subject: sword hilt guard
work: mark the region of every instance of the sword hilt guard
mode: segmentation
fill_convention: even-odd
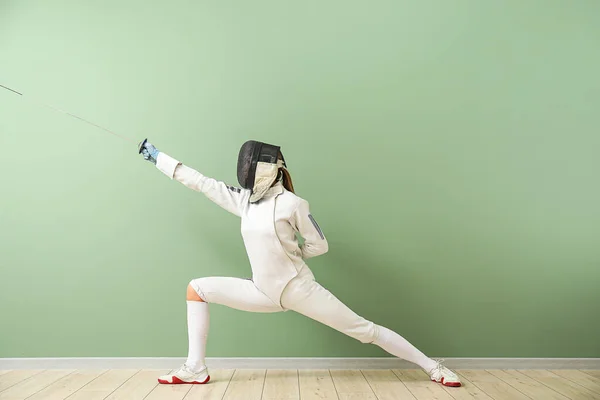
[[[144,146],[146,143],[148,139],[147,138],[145,139],[139,144],[138,149],[138,154],[141,154],[142,149],[143,151]]]

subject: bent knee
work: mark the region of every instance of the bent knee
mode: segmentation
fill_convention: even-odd
[[[194,288],[190,282],[187,287],[186,300],[189,301],[194,301],[205,302],[202,298]]]

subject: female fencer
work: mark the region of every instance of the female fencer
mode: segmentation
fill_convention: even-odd
[[[429,358],[398,334],[359,316],[318,283],[305,261],[328,251],[327,239],[311,213],[308,202],[295,194],[290,174],[279,146],[251,140],[243,144],[238,154],[237,177],[241,188],[207,177],[157,149],[145,140],[140,146],[139,153],[167,176],[204,195],[221,207],[241,218],[241,232],[252,270],[252,280],[228,277],[206,277],[191,280],[187,288],[187,323],[189,344],[187,361],[176,372],[157,378],[160,384],[203,384],[211,380],[205,362],[205,351],[209,325],[209,304],[214,303],[245,311],[266,313],[292,310],[322,323],[361,342],[375,344],[394,356],[407,360],[421,367],[435,382],[454,387],[461,386],[458,376],[438,361]],[[297,240],[296,232],[303,238],[303,245]]]

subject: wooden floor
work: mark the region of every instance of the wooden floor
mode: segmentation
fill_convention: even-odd
[[[549,400],[577,400],[600,399],[600,371],[588,370],[458,370],[464,385],[460,388],[447,388],[432,382],[421,370],[211,370],[211,382],[206,385],[157,385],[157,376],[170,372],[166,370],[14,370],[0,372],[0,400],[16,399],[45,400],[143,400],[192,400],[278,400],[319,400],[328,399],[351,400],[423,400],[427,399],[446,400],[460,399],[497,400],[520,399]]]

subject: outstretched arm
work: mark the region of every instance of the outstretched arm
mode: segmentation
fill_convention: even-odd
[[[227,185],[225,183],[206,176],[164,153],[157,150],[150,144],[146,142],[147,150],[142,149],[141,154],[143,154],[144,158],[154,163],[158,169],[170,178],[179,182],[191,189],[203,193],[208,198],[218,205],[235,215],[240,216],[243,204],[247,203],[250,194],[248,190],[242,189]]]
[[[304,244],[301,248],[303,260],[324,254],[328,251],[328,242],[317,222],[310,212],[309,202],[301,198],[298,205],[292,216],[292,224],[300,234],[304,240]]]

